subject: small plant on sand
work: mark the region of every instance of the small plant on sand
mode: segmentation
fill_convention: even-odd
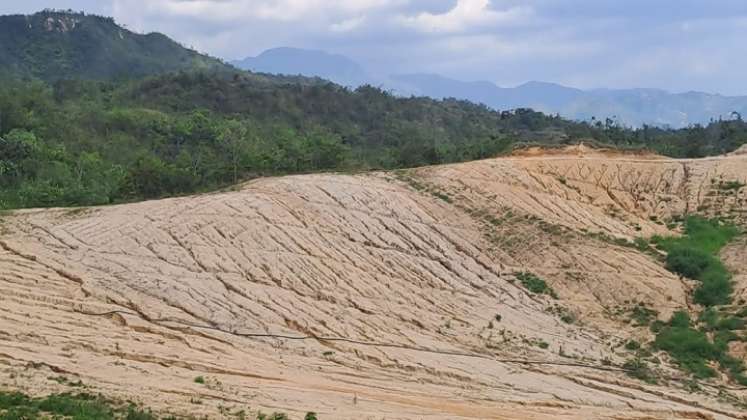
[[[542,279],[534,274],[529,272],[522,272],[514,274],[516,277],[522,284],[527,290],[535,294],[545,294],[550,296],[555,299],[558,299],[558,297],[554,290]]]
[[[655,376],[653,372],[648,366],[645,361],[639,358],[635,358],[627,361],[623,364],[623,368],[628,375],[632,377],[643,381],[647,383],[653,384],[657,383]]]

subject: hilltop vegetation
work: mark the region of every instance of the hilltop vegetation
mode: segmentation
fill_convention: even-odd
[[[508,150],[515,138],[550,141],[567,122],[527,110],[503,115],[467,102],[396,98],[375,88],[365,87],[352,92],[335,85],[290,83],[252,75],[197,72],[172,74],[130,82],[60,81],[51,86],[41,82],[7,81],[0,86],[0,176],[2,207],[19,207],[104,204],[118,201],[202,191],[254,176],[328,170],[363,170],[373,168],[396,168],[483,158]]]
[[[191,72],[169,73],[138,80],[113,82],[64,80],[53,83],[6,78],[0,87],[0,208],[51,206],[91,205],[204,191],[258,176],[333,170],[390,169],[473,160],[494,156],[511,150],[517,144],[563,144],[589,140],[626,148],[647,147],[672,156],[699,156],[733,150],[747,140],[747,125],[740,121],[723,121],[707,126],[675,131],[648,128],[632,131],[610,124],[577,123],[525,109],[501,113],[464,101],[398,97],[367,85],[354,91],[332,84],[300,78],[278,78],[239,72]]]
[[[50,81],[73,78],[80,79],[99,79],[134,78],[171,71],[199,68],[206,69],[229,68],[219,61],[183,47],[176,42],[159,33],[137,34],[117,25],[112,18],[62,11],[49,10],[30,15],[18,15],[0,16],[0,67],[6,72],[23,77],[32,77]]]

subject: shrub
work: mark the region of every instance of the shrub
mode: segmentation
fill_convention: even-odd
[[[736,317],[731,316],[729,317],[723,318],[718,321],[715,328],[721,331],[726,331],[741,330],[745,329],[745,321],[741,319]]]
[[[634,340],[630,340],[625,344],[625,348],[628,350],[633,351],[640,349],[640,343]]]
[[[561,321],[567,324],[572,324],[576,321],[576,317],[572,314],[567,312],[560,317]]]
[[[721,187],[722,190],[739,190],[745,187],[747,185],[743,183],[738,181],[731,180],[722,184]]]
[[[201,384],[205,384],[205,378],[202,376],[197,376],[194,380],[195,383]]]
[[[705,252],[697,249],[683,246],[680,246],[669,251],[666,262],[666,268],[671,271],[685,277],[693,279],[697,279],[710,264],[713,257]]]
[[[652,238],[658,247],[668,252],[666,263],[667,269],[682,276],[697,280],[701,283],[694,295],[694,301],[707,307],[726,304],[730,303],[733,288],[730,275],[716,255],[727,243],[740,233],[734,225],[725,223],[715,219],[710,220],[697,216],[690,216],[685,221],[685,230],[686,236],[678,238],[673,237],[665,238],[658,237]]]
[[[79,419],[109,419],[113,418],[113,413],[106,401],[99,397],[83,394],[76,396],[68,394],[61,394],[59,395],[53,395],[39,402],[38,406],[39,410],[63,416]]]
[[[705,333],[691,328],[689,316],[683,312],[678,312],[673,317],[668,326],[661,330],[654,341],[654,348],[668,352],[679,365],[699,378],[709,378],[715,376],[715,371],[707,365],[708,361],[718,360],[721,352],[709,340]]]
[[[641,304],[633,308],[631,312],[631,320],[635,321],[635,326],[640,326],[649,325],[654,318],[658,315],[657,311],[650,309]]]
[[[142,410],[137,407],[133,405],[130,405],[127,410],[127,414],[126,415],[125,420],[155,420],[157,417],[150,412],[146,410]]]
[[[13,407],[4,412],[0,417],[0,419],[5,420],[35,420],[41,417],[40,413],[38,409],[34,407],[22,406]]]
[[[655,384],[656,380],[652,371],[643,360],[639,358],[627,360],[623,365],[623,368],[629,376],[643,381],[648,383]]]
[[[521,272],[514,275],[520,281],[525,288],[531,292],[537,294],[547,294],[555,299],[559,298],[555,292],[545,281],[534,274],[529,272]]]
[[[676,328],[688,328],[690,325],[690,318],[689,314],[685,311],[676,311],[673,315],[669,323],[670,326]]]
[[[665,324],[663,321],[657,319],[657,320],[653,322],[650,326],[650,328],[651,332],[656,333],[654,334],[658,333],[664,328]]]
[[[309,412],[305,415],[304,420],[317,420],[318,418],[316,413],[312,412]]]
[[[26,395],[19,393],[15,392],[9,393],[2,392],[0,395],[0,409],[8,409],[19,406],[26,405],[30,405],[30,399]]]
[[[701,284],[695,292],[694,297],[695,302],[703,305],[707,307],[711,306],[729,304],[731,301],[731,296],[733,289],[730,274],[725,270],[720,262],[714,265],[699,278]]]

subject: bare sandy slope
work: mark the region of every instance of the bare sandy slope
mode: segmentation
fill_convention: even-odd
[[[676,379],[654,387],[635,380],[614,369],[632,355],[621,346],[630,338],[646,340],[650,332],[629,322],[631,310],[639,303],[658,310],[662,318],[687,305],[688,285],[663,269],[654,258],[612,240],[669,232],[662,220],[687,212],[730,214],[744,220],[746,189],[724,189],[725,181],[747,181],[747,155],[686,161],[598,152],[577,148],[549,155],[535,152],[521,156],[398,172],[361,175],[311,175],[259,180],[230,192],[92,209],[30,210],[2,216],[0,243],[0,384],[36,394],[69,389],[59,378],[80,379],[89,389],[181,415],[228,417],[240,410],[284,411],[297,418],[312,410],[323,419],[522,419],[747,418],[746,414],[719,397],[716,383],[691,396]],[[560,298],[534,295],[523,289],[512,274],[529,270],[547,279]],[[735,270],[744,269],[747,243],[741,242],[726,251]],[[248,334],[280,334],[289,338],[244,336]],[[663,364],[662,371],[677,378],[682,375]],[[744,391],[732,390],[734,397],[745,398]]]

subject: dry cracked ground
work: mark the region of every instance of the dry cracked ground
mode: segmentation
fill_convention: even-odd
[[[230,417],[241,411],[285,412],[298,419],[311,410],[324,419],[746,419],[747,412],[732,402],[747,398],[747,393],[721,379],[704,383],[700,392],[690,394],[685,377],[661,356],[668,380],[650,386],[617,370],[630,355],[623,345],[628,339],[649,340],[651,332],[630,322],[631,311],[639,304],[658,310],[661,320],[688,304],[692,284],[666,271],[659,260],[620,241],[669,233],[666,222],[671,216],[692,213],[727,215],[745,221],[747,189],[722,188],[728,181],[747,182],[747,154],[696,160],[674,160],[648,155],[628,155],[577,148],[552,151],[528,150],[512,157],[395,172],[356,175],[322,174],[255,180],[227,192],[98,208],[19,211],[2,215],[0,242],[0,385],[36,395],[67,390],[70,382],[80,380],[89,391],[139,402],[160,412],[211,418]],[[747,242],[741,240],[724,250],[724,259],[736,273],[738,294],[747,298]],[[544,278],[558,294],[557,298],[529,293],[514,276],[526,270]]]

